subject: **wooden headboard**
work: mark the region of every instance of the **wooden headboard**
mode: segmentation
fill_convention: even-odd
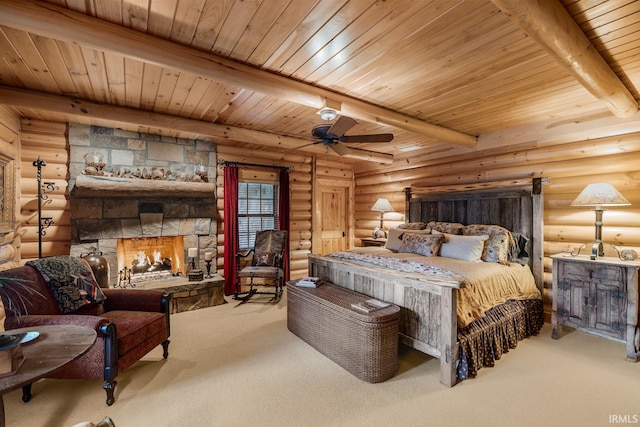
[[[406,216],[409,222],[426,222],[433,221],[456,222],[467,224],[493,224],[502,226],[515,233],[520,233],[529,239],[528,245],[529,263],[539,290],[543,292],[543,194],[542,190],[543,178],[535,178],[526,187],[520,186],[508,188],[502,187],[468,191],[452,191],[444,193],[423,195],[419,194],[420,189],[405,189],[406,197]]]

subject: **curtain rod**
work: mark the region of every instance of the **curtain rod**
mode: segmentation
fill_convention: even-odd
[[[250,163],[238,162],[226,161],[222,159],[218,159],[217,164],[222,167],[229,166],[244,166],[255,167],[275,169],[293,171],[295,167],[291,166],[284,166],[266,165]]]

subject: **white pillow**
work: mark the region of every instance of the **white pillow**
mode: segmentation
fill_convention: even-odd
[[[395,228],[389,229],[387,241],[384,247],[397,253],[402,243],[402,238],[405,233],[416,234],[431,234],[430,230],[411,230]]]
[[[484,242],[490,237],[487,235],[469,236],[448,234],[444,233],[445,239],[441,247],[440,256],[450,258],[466,261],[478,262],[482,261],[481,257],[482,257],[484,246]]]

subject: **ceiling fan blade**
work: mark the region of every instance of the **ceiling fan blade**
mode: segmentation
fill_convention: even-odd
[[[358,123],[357,121],[349,117],[345,116],[340,116],[336,122],[328,129],[327,133],[339,137],[343,136],[346,132]]]
[[[389,133],[383,134],[359,135],[342,136],[338,139],[342,142],[353,143],[369,143],[384,142],[388,142],[393,141],[394,135]]]
[[[351,149],[343,144],[339,143],[336,143],[330,146],[333,151],[342,156],[344,156],[350,154],[351,150]]]
[[[386,164],[391,164],[393,161],[393,156],[389,154],[380,153],[372,151],[365,150],[349,147],[339,143],[337,143],[329,147],[341,156],[354,159]]]
[[[317,142],[313,142],[297,147],[296,147],[291,150],[299,150],[310,146],[315,145],[322,142],[323,141],[315,141]]]

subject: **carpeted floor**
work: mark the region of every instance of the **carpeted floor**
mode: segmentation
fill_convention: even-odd
[[[448,388],[439,383],[439,361],[402,346],[400,354],[400,367],[395,377],[383,383],[371,384],[360,381],[290,333],[286,326],[286,295],[278,305],[256,299],[241,305],[229,298],[225,305],[172,315],[170,355],[168,360],[162,360],[161,348],[155,349],[140,362],[119,375],[114,406],[107,407],[101,381],[42,380],[33,385],[33,399],[27,404],[22,403],[20,390],[6,394],[4,398],[7,427],[68,427],[83,421],[98,421],[108,414],[118,427],[175,426],[398,426],[606,426],[623,419],[640,425],[640,364],[625,362],[625,344],[577,332],[571,333],[556,341],[550,338],[550,326],[546,325],[540,335],[521,342],[518,348],[504,355],[494,368],[482,368],[478,377]]]

